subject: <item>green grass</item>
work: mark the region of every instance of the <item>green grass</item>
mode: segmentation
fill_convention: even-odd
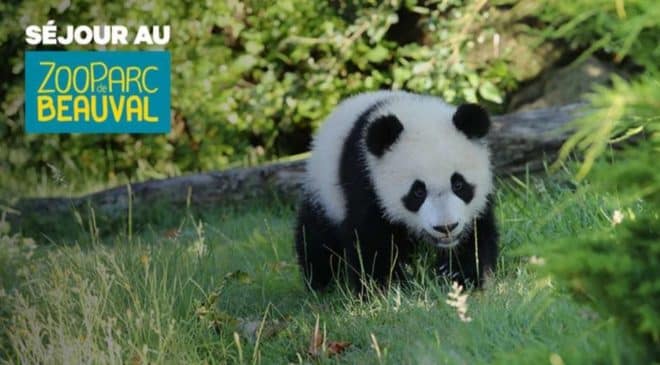
[[[243,363],[276,364],[288,363],[425,364],[640,363],[640,350],[614,319],[600,317],[574,302],[548,278],[536,275],[527,257],[519,257],[519,248],[533,251],[554,239],[606,225],[613,209],[617,207],[616,197],[594,195],[588,188],[550,180],[529,179],[500,181],[497,214],[502,233],[502,253],[497,278],[483,291],[469,292],[467,313],[473,321],[461,322],[455,309],[446,304],[448,286],[420,274],[406,289],[395,288],[364,303],[340,290],[318,295],[305,289],[295,261],[292,247],[293,207],[282,203],[252,202],[241,207],[219,207],[191,212],[155,208],[148,218],[135,217],[132,237],[128,237],[125,221],[96,235],[87,223],[71,225],[70,234],[48,239],[42,235],[34,237],[39,246],[34,250],[5,235],[0,245],[0,362],[56,364],[95,363]],[[327,341],[350,341],[348,349],[339,355],[311,358],[307,353],[317,316]],[[263,325],[263,331],[246,331],[247,326]]]

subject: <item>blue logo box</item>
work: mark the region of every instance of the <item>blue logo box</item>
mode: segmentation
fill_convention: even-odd
[[[165,133],[170,132],[170,54],[166,51],[27,51],[25,55],[25,129],[27,133]]]

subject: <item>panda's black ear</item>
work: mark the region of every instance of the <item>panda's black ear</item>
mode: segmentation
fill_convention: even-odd
[[[403,126],[397,117],[393,115],[384,115],[371,122],[367,129],[366,138],[366,144],[369,152],[380,158],[396,141],[403,130]]]
[[[465,134],[470,139],[476,139],[484,137],[488,132],[491,124],[490,119],[486,110],[477,104],[461,104],[457,109],[453,117],[453,122],[456,128]]]

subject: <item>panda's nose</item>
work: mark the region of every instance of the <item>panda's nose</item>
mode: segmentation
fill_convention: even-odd
[[[458,226],[458,225],[457,221],[456,223],[453,223],[445,225],[441,225],[433,226],[433,229],[437,231],[437,232],[444,233],[448,235]]]

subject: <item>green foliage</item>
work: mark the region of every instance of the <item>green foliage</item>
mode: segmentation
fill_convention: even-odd
[[[581,118],[576,121],[577,130],[562,148],[559,164],[573,151],[584,152],[584,161],[577,174],[578,179],[584,178],[592,170],[591,180],[598,191],[615,191],[621,194],[619,211],[610,212],[611,226],[595,231],[565,237],[542,246],[547,263],[542,270],[552,274],[579,298],[586,301],[603,313],[618,319],[639,339],[646,344],[650,353],[657,357],[660,344],[660,171],[657,167],[660,156],[660,85],[658,81],[658,58],[660,54],[660,25],[657,21],[660,13],[655,1],[626,2],[622,1],[557,1],[545,9],[547,14],[559,13],[565,15],[555,23],[565,22],[554,34],[582,44],[593,43],[587,52],[602,51],[613,52],[619,60],[629,55],[644,68],[644,73],[630,83],[615,77],[611,88],[599,87],[590,97],[590,104]],[[620,152],[611,148],[614,142],[624,149]]]
[[[630,330],[646,341],[651,349],[656,348],[660,342],[660,316],[658,310],[660,298],[660,220],[657,214],[642,213],[637,217],[633,214],[624,215],[623,223],[597,233],[592,232],[573,239],[564,239],[552,244],[544,253],[544,257],[547,262],[545,269],[552,273],[570,288],[577,297],[589,303],[601,312],[614,317],[629,326]]]
[[[474,39],[480,34],[484,40],[494,34],[496,9],[468,1],[455,0],[442,2],[392,1],[380,3],[366,0],[345,2],[290,0],[273,2],[253,1],[183,2],[158,0],[130,7],[98,0],[81,0],[57,4],[42,0],[28,0],[0,5],[0,54],[10,62],[1,66],[0,102],[4,111],[0,117],[0,168],[9,173],[43,169],[49,163],[70,174],[95,177],[113,184],[123,173],[136,180],[177,174],[184,171],[217,169],[233,164],[249,164],[305,150],[311,132],[340,99],[361,91],[385,88],[405,89],[439,95],[451,102],[483,100],[501,104],[503,92],[516,86],[504,58],[469,64],[465,53],[478,48]],[[25,136],[22,128],[24,28],[29,24],[44,24],[51,18],[59,24],[171,24],[173,37],[168,47],[172,61],[172,134],[164,136]]]
[[[17,274],[15,268],[25,264],[31,259],[37,247],[33,238],[25,237],[18,233],[12,233],[10,224],[7,221],[7,214],[16,214],[17,212],[3,208],[0,214],[0,276],[6,283],[5,287],[0,285],[0,291],[9,289],[12,284],[17,282]],[[2,308],[0,308],[0,313],[2,312]]]
[[[600,86],[595,88],[595,92],[588,96],[590,103],[589,109],[583,117],[576,120],[574,124],[577,130],[562,147],[560,154],[560,161],[564,160],[572,152],[576,150],[584,153],[584,163],[578,173],[578,178],[583,178],[588,173],[596,159],[606,150],[607,146],[615,142],[620,142],[633,136],[642,137],[650,141],[648,153],[658,153],[660,149],[660,99],[659,84],[656,75],[651,72],[647,72],[638,79],[628,83],[617,77],[613,77],[613,86],[609,88]]]
[[[549,25],[545,30],[546,35],[551,38],[570,41],[573,47],[580,49],[584,47],[588,50],[582,55],[585,57],[596,51],[603,51],[614,55],[615,60],[622,61],[625,57],[630,56],[634,62],[645,67],[650,70],[658,70],[660,54],[660,39],[658,20],[660,16],[660,11],[655,0],[638,0],[634,1],[616,0],[547,0],[538,3],[539,18]]]
[[[629,328],[633,334],[648,346],[649,351],[657,353],[660,343],[660,174],[656,166],[659,156],[657,144],[645,142],[633,148],[628,148],[625,152],[615,154],[613,162],[597,164],[590,177],[600,191],[619,191],[621,208],[610,213],[611,226],[597,231],[568,236],[543,245],[543,254],[547,261],[542,271],[550,273],[573,292],[578,298],[587,302],[603,313],[617,318]]]

